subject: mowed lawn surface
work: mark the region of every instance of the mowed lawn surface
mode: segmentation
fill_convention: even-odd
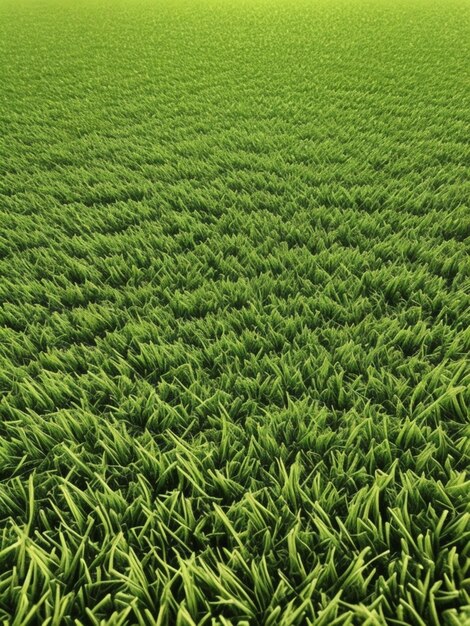
[[[453,0],[318,0],[106,0],[0,0],[0,621],[2,625],[179,626],[467,626],[470,622],[469,344],[468,173],[470,3]]]

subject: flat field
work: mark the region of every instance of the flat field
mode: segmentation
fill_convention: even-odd
[[[0,0],[0,623],[4,626],[469,626],[470,611],[469,256],[470,2],[453,0]]]

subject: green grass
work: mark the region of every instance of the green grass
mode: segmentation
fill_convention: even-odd
[[[249,626],[469,626],[470,619],[469,269],[469,113],[470,3],[464,0],[62,0],[0,0],[0,623],[4,626]]]

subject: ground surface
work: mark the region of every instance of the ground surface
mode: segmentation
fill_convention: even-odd
[[[464,358],[469,348],[468,266],[468,163],[470,3],[451,0],[399,2],[272,0],[81,1],[0,0],[0,256],[0,622],[4,625],[176,625],[454,626],[470,623],[470,575],[468,369]]]

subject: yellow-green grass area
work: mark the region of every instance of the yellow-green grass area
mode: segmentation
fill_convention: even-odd
[[[0,0],[0,625],[6,626],[466,626],[470,624],[469,250],[470,2],[453,0]]]

